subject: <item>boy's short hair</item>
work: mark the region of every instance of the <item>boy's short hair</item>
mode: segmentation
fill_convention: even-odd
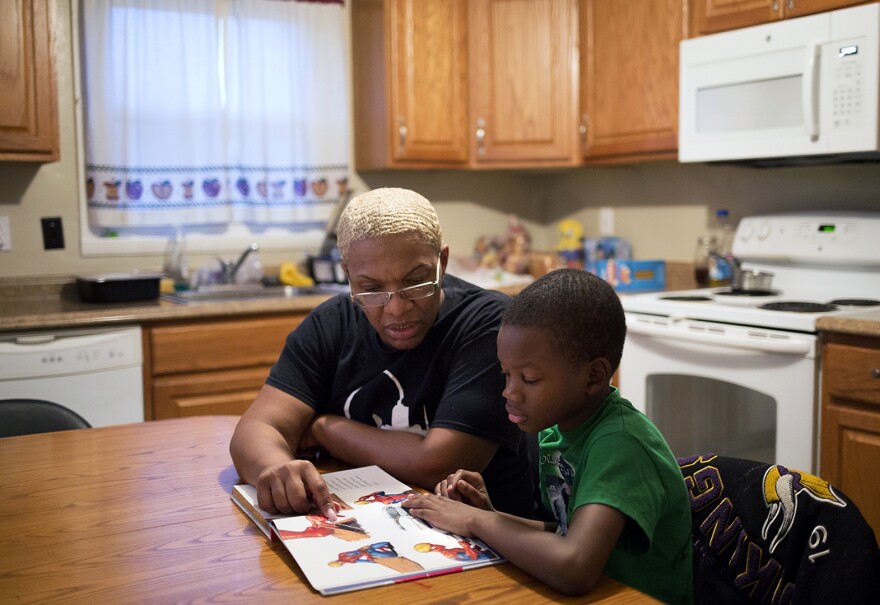
[[[432,204],[423,196],[413,191],[400,188],[378,188],[354,197],[340,216],[336,229],[337,233],[337,246],[343,260],[347,260],[350,245],[355,242],[412,232],[419,234],[439,255],[442,245],[442,234],[438,216]]]
[[[516,295],[508,306],[502,318],[502,326],[536,327],[548,332],[554,345],[575,363],[584,363],[600,357],[607,358],[613,373],[620,363],[626,332],[625,315],[618,296],[611,286],[604,280],[583,270],[567,268],[553,271],[536,280]]]

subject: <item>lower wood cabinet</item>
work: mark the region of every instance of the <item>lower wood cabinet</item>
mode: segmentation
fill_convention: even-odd
[[[876,536],[880,537],[880,480],[876,471],[880,466],[880,339],[828,334],[823,349],[820,475],[842,491],[854,501],[873,528]]]
[[[221,320],[192,321],[144,326],[145,372],[145,415],[147,420],[200,415],[243,413],[256,396],[283,347],[287,336],[307,314],[298,313],[268,316],[237,317]]]

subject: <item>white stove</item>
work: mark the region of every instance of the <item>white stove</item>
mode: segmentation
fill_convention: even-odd
[[[678,319],[692,319],[813,333],[818,317],[852,315],[880,305],[880,213],[812,213],[745,217],[738,226],[733,246],[733,255],[740,260],[744,269],[754,269],[774,273],[771,291],[757,293],[733,292],[728,287],[651,293],[623,296],[622,303],[627,312],[653,314]],[[777,310],[787,308],[790,302],[795,310]]]
[[[661,292],[621,296],[629,327],[618,380],[623,394],[657,424],[677,456],[712,453],[783,464],[812,474],[818,469],[819,387],[820,350],[815,322],[821,317],[853,315],[880,307],[880,213],[823,212],[753,216],[740,220],[732,249],[742,268],[773,273],[772,289],[765,292],[733,292],[730,287]]]

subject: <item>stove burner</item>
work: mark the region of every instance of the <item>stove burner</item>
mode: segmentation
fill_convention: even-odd
[[[834,311],[838,309],[836,305],[809,302],[791,301],[782,301],[780,302],[769,303],[759,306],[760,309],[776,311],[785,311],[801,313],[817,313]]]
[[[757,290],[735,289],[730,289],[732,290],[719,292],[714,295],[719,296],[746,297],[765,297],[778,295],[779,291],[767,290]]]
[[[870,299],[860,299],[852,298],[850,299],[836,299],[829,302],[830,305],[851,306],[867,307],[876,306],[880,306],[880,300]]]
[[[663,300],[676,301],[701,302],[710,302],[713,300],[710,298],[705,296],[695,295],[681,295],[679,296],[669,296],[659,297]]]

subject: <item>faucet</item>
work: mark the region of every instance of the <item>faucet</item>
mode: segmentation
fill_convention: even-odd
[[[231,284],[235,282],[235,276],[248,256],[253,252],[259,251],[259,246],[257,243],[253,243],[243,251],[235,263],[231,259],[219,257],[219,260],[221,264],[222,274],[222,284]]]

